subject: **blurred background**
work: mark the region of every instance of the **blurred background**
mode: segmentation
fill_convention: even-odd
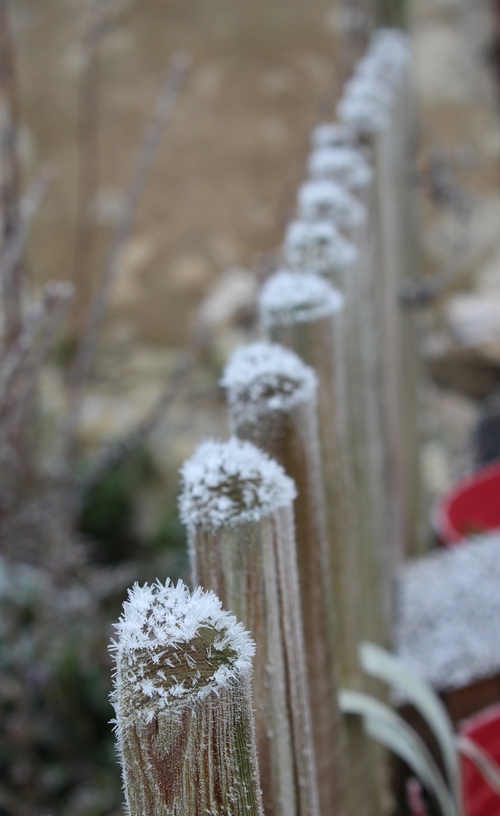
[[[127,587],[132,581],[187,577],[186,535],[177,517],[178,468],[203,437],[226,437],[226,411],[217,379],[231,349],[256,333],[255,298],[261,280],[275,267],[284,227],[292,215],[313,125],[333,118],[339,90],[376,19],[369,3],[319,0],[1,0],[2,128],[14,123],[21,191],[25,191],[42,166],[49,165],[54,176],[33,222],[22,266],[25,303],[36,303],[47,280],[72,280],[76,289],[67,319],[37,370],[36,395],[5,445],[23,461],[36,460],[21,479],[15,463],[12,496],[1,509],[0,622],[0,812],[3,816],[120,814],[122,796],[109,719],[110,662],[105,651]],[[418,148],[408,181],[418,195],[426,289],[418,302],[421,372],[422,466],[429,510],[472,465],[497,457],[500,368],[500,209],[497,12],[490,0],[414,0],[410,7],[418,114]],[[143,135],[173,52],[189,53],[190,63],[119,261],[92,371],[81,394],[70,470],[79,500],[72,504],[62,489],[64,470],[55,466],[59,431],[71,403],[71,368],[117,225]],[[93,462],[148,417],[166,388],[172,389],[144,444],[142,437],[92,472]],[[75,550],[61,574],[56,568],[64,541]],[[178,382],[177,365],[195,344],[194,360]],[[53,500],[61,521],[56,536],[46,523]],[[58,557],[44,561],[44,548]]]

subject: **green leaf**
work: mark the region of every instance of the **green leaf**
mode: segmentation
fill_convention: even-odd
[[[340,709],[345,714],[357,715],[363,718],[366,733],[390,749],[406,763],[420,779],[437,801],[443,816],[458,816],[454,801],[433,758],[421,739],[405,721],[387,706],[369,695],[358,692],[342,690],[339,696]]]
[[[433,732],[440,748],[454,798],[457,812],[463,814],[460,769],[454,730],[446,709],[438,696],[430,686],[409,672],[398,658],[384,649],[372,643],[364,642],[360,645],[359,652],[361,665],[366,673],[400,689],[420,713]]]

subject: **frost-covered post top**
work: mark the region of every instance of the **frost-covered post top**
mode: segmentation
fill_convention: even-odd
[[[360,190],[369,184],[373,176],[373,171],[360,151],[352,146],[342,146],[338,147],[326,147],[314,150],[310,155],[308,161],[308,171],[311,179],[329,179],[335,181],[351,190]]]
[[[305,273],[299,274],[286,270],[282,270],[271,276],[261,290],[259,301],[259,306],[261,321],[265,327],[286,326],[311,322],[333,315],[342,311],[344,307],[344,298],[341,292],[336,289],[325,280],[317,275]]]
[[[304,364],[296,354],[279,345],[262,342],[257,342],[240,348],[233,353],[225,370],[221,383],[227,390],[232,413],[237,423],[247,422],[256,423],[262,415],[279,411],[288,412],[298,405],[314,398],[317,386],[317,379],[314,370]]]
[[[167,580],[166,584],[136,585],[130,590],[119,621],[115,626],[117,637],[112,646],[116,664],[112,701],[115,708],[119,732],[130,722],[150,723],[159,713],[204,699],[212,691],[217,694],[221,689],[243,676],[250,676],[252,659],[255,649],[252,639],[235,617],[222,610],[221,603],[213,592],[206,592],[199,588],[192,593],[180,580],[176,587]]]
[[[365,220],[366,214],[364,206],[342,186],[338,183],[330,180],[322,179],[308,181],[300,186],[298,193],[298,214],[300,219],[309,221],[331,219],[339,229],[351,229],[359,225]]]
[[[378,28],[372,35],[369,50],[369,54],[375,56],[381,60],[393,61],[391,62],[402,67],[408,63],[410,57],[411,43],[410,37],[400,29],[396,28]]]
[[[330,277],[344,272],[353,267],[358,258],[358,251],[354,244],[343,236],[330,221],[301,221],[297,220],[292,222],[287,226],[284,242],[284,253],[286,262],[291,271],[309,272]]]
[[[361,136],[370,135],[385,130],[389,124],[391,111],[395,101],[395,94],[403,80],[410,56],[409,39],[402,31],[395,29],[379,29],[373,36],[366,56],[357,63],[353,79],[346,84],[343,96],[337,108],[339,118],[343,124]]]
[[[183,489],[180,500],[180,511],[182,520],[188,527],[199,526],[207,530],[215,530],[225,527],[232,527],[251,522],[258,522],[283,507],[291,505],[296,495],[295,485],[280,465],[251,443],[234,438],[226,442],[207,441],[201,444],[190,459],[185,462],[181,470]]]
[[[340,101],[337,107],[337,111],[339,118],[355,130],[361,136],[368,136],[385,130],[389,124],[389,113],[386,107],[381,105],[374,100],[363,95],[346,95]]]
[[[350,146],[356,141],[356,134],[344,125],[340,123],[322,123],[314,128],[311,134],[311,146],[313,150],[327,148]]]

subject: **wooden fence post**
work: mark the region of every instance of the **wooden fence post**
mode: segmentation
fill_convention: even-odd
[[[115,687],[112,699],[116,713],[116,730],[128,812],[132,816],[203,816],[208,813],[231,813],[235,816],[263,816],[259,782],[250,686],[253,642],[235,618],[222,610],[220,603],[213,593],[196,590],[193,594],[180,582],[175,587],[167,581],[166,585],[134,586],[124,606],[124,613],[116,626],[118,637],[112,648],[116,660]]]
[[[335,614],[325,511],[325,502],[319,445],[316,399],[317,380],[315,373],[292,352],[276,344],[258,342],[236,349],[224,371],[222,383],[227,388],[231,430],[240,438],[249,440],[281,464],[296,485],[295,519],[298,567],[314,739],[316,755],[321,813],[345,814],[345,790],[346,772],[344,736],[341,732],[337,698],[338,690],[335,661],[334,620]]]
[[[295,485],[279,465],[250,443],[233,438],[227,444],[209,441],[202,444],[182,468],[183,488],[180,505],[182,518],[187,526],[194,584],[215,591],[225,607],[233,612],[251,633],[258,647],[254,667],[253,691],[256,714],[256,735],[265,813],[270,816],[319,816],[318,795],[302,627],[301,609],[297,570],[292,502],[296,494]]]

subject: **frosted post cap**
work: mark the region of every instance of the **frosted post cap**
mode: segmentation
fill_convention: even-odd
[[[330,221],[296,221],[290,223],[286,230],[284,242],[284,251],[286,262],[290,269],[305,272],[310,272],[328,277],[345,271],[351,268],[356,262],[359,254],[355,245],[342,236]]]
[[[373,32],[370,40],[369,53],[388,53],[401,60],[407,59],[411,48],[411,41],[409,36],[399,28],[379,28]]]
[[[112,701],[116,711],[119,728],[138,718],[148,724],[162,711],[174,708],[186,701],[201,700],[212,691],[216,693],[240,676],[249,676],[255,648],[252,638],[235,617],[222,609],[221,603],[213,592],[196,589],[192,592],[180,581],[174,586],[168,579],[165,585],[161,583],[140,586],[136,583],[129,592],[119,622],[115,624],[116,636],[111,647],[116,663]]]
[[[312,180],[301,185],[298,192],[298,218],[311,221],[331,219],[339,229],[350,229],[363,223],[366,217],[366,208],[342,186],[336,182],[328,180]]]
[[[402,72],[400,66],[395,64],[391,61],[379,58],[375,55],[368,54],[355,66],[354,79],[360,79],[364,81],[376,81],[385,86],[393,92],[400,86],[402,78]]]
[[[295,485],[279,464],[249,442],[231,438],[228,442],[206,441],[199,446],[191,458],[187,460],[181,468],[182,492],[179,503],[181,519],[187,526],[198,525],[209,530],[216,530],[225,527],[234,527],[244,523],[257,522],[270,515],[278,509],[290,505],[296,496]]]
[[[237,424],[243,421],[256,422],[260,416],[276,411],[289,411],[297,405],[309,401],[314,398],[317,386],[317,378],[314,370],[309,367],[293,352],[277,344],[257,342],[236,349],[225,368],[221,383],[227,390],[230,404],[236,414]]]
[[[312,179],[329,179],[335,181],[351,190],[359,190],[369,184],[373,176],[373,171],[360,151],[352,147],[323,148],[313,151],[310,155],[308,161],[308,171]]]
[[[361,135],[369,135],[384,131],[389,126],[390,118],[387,109],[371,100],[354,97],[344,97],[339,103],[337,107],[337,112],[340,118]]]
[[[344,90],[344,98],[351,99],[361,99],[375,103],[388,110],[392,108],[395,98],[394,89],[378,79],[376,75],[355,76],[346,84]]]
[[[344,307],[344,296],[329,283],[317,275],[305,273],[299,274],[286,270],[281,270],[270,277],[261,290],[259,301],[259,306],[262,323],[266,326],[287,326],[302,322],[312,322],[325,317],[330,316],[342,311]]]
[[[313,149],[332,147],[351,146],[356,139],[356,134],[343,124],[339,123],[322,123],[314,128],[311,134],[311,145]]]

